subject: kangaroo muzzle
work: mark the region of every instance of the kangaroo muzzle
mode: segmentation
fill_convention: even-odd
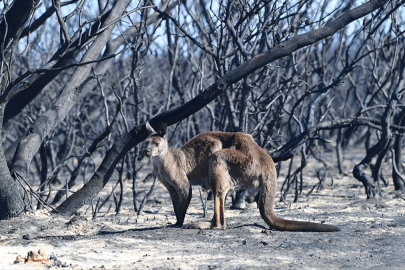
[[[152,154],[151,150],[145,150],[144,153],[145,156],[149,158],[153,155]]]

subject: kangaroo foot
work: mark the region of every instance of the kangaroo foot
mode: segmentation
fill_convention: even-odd
[[[183,224],[177,223],[173,224],[170,224],[165,227],[172,228],[180,228],[184,225]]]
[[[246,203],[244,202],[240,203],[242,202],[237,202],[239,203],[233,204],[229,207],[231,208],[229,209],[242,210],[246,209]]]
[[[202,230],[215,229],[212,225],[210,221],[200,221],[202,222],[197,222],[189,224],[184,225],[182,228],[185,229],[197,229]]]
[[[218,225],[214,223],[211,222],[211,229],[222,230],[226,229],[226,225]]]

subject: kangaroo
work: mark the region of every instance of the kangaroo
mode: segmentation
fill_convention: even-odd
[[[214,215],[208,227],[212,229],[226,229],[225,212],[225,196],[232,186],[237,186],[247,189],[250,193],[260,191],[258,206],[261,216],[268,226],[272,229],[283,231],[300,231],[323,232],[340,231],[338,227],[330,225],[307,222],[286,220],[278,217],[273,209],[276,192],[277,177],[274,163],[270,156],[254,141],[251,135],[238,132],[236,133],[213,131],[197,135],[179,149],[169,149],[166,137],[166,128],[156,132],[147,121],[146,127],[150,135],[146,140],[145,156],[152,158],[154,170],[157,176],[168,190],[172,201],[177,221],[174,227],[182,227],[192,194],[191,185],[198,185],[207,190],[212,190],[214,197]],[[197,227],[204,230],[206,227]]]

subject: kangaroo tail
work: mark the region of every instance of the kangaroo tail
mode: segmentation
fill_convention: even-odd
[[[313,232],[329,232],[340,231],[340,228],[331,225],[308,222],[297,221],[287,220],[280,218],[274,213],[273,206],[276,190],[276,180],[274,175],[274,179],[267,179],[261,182],[262,184],[259,201],[259,208],[261,216],[266,223],[266,224],[270,226],[270,229],[273,229],[281,231],[290,231]]]
[[[271,219],[262,216],[262,217],[265,221],[270,227],[270,229],[273,229],[281,231],[290,231],[311,232],[329,232],[340,231],[340,228],[336,227],[336,226],[324,224],[309,222],[295,221],[282,219],[278,217],[273,213],[275,215],[272,215]]]

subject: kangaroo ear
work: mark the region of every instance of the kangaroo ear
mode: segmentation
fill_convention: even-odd
[[[166,135],[167,131],[167,125],[168,124],[164,123],[160,126],[159,132],[159,136],[164,137]]]
[[[146,128],[149,134],[149,135],[158,133],[153,129],[153,128],[147,120],[146,124]]]

